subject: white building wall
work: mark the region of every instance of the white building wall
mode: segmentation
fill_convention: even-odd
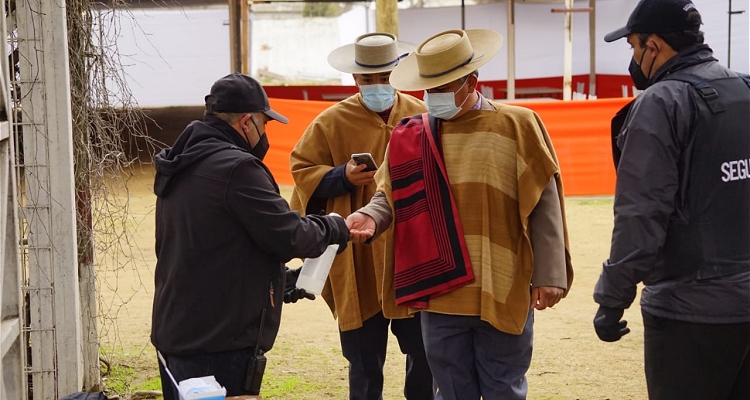
[[[229,37],[228,14],[226,7],[213,8],[132,10],[130,18],[121,18],[118,42],[131,90],[139,104],[146,107],[193,105],[201,105],[213,81],[229,72]],[[262,69],[298,82],[340,80],[344,85],[352,84],[351,75],[338,73],[326,62],[328,53],[338,46],[352,42],[358,35],[375,30],[374,4],[367,6],[353,3],[351,10],[336,18],[303,18],[299,15],[261,13],[251,14],[251,75]],[[562,3],[525,3],[519,0],[516,6],[516,75],[517,79],[557,76],[563,75],[563,14],[549,12],[553,8],[562,8]],[[604,43],[603,35],[624,25],[634,5],[635,0],[598,0],[597,5],[596,44],[596,73],[626,75],[631,53],[627,42]],[[399,13],[399,38],[416,44],[445,29],[461,29],[461,7],[442,7],[438,8],[402,9]],[[713,48],[719,61],[727,65],[728,0],[693,0],[703,16],[707,43]],[[748,31],[750,24],[750,0],[733,0],[733,9],[747,11],[733,17],[731,67],[740,72],[750,73],[750,41]],[[465,6],[466,29],[483,28],[493,29],[506,36],[506,3]],[[576,12],[573,16],[573,74],[589,74],[589,47],[588,14]],[[483,80],[502,80],[507,78],[507,42],[495,58],[483,67],[480,75]],[[574,2],[576,7],[588,7],[588,0]]]
[[[180,9],[153,9],[131,10],[132,18],[121,16],[117,43],[131,92],[140,105],[145,107],[199,105],[215,80],[230,72],[228,12],[226,8]]]
[[[290,19],[288,15],[281,16],[277,14],[270,16],[255,14],[252,21],[251,45],[252,43],[251,74],[256,75],[259,69],[265,69],[275,74],[279,74],[296,81],[316,81],[337,79],[340,75],[327,64],[327,55],[333,49],[339,46],[340,40],[336,19],[319,17],[311,18],[296,18]],[[226,50],[226,56],[228,60],[229,54],[227,41]]]
[[[560,4],[520,4],[516,5],[515,19],[516,33],[516,79],[558,76],[563,75],[563,31],[564,27],[563,14],[549,12],[553,8],[562,8]],[[461,29],[461,7],[445,7],[441,8],[402,10],[399,16],[400,35],[403,40],[418,43],[437,33],[447,29]],[[505,40],[507,31],[507,16],[505,3],[494,3],[465,7],[465,29],[492,29],[502,34]],[[577,13],[573,18],[573,45],[574,51],[573,74],[588,73],[589,58],[588,45],[588,14]],[[502,80],[507,78],[508,48],[506,41],[497,55],[480,70],[480,78],[484,80]]]
[[[606,33],[625,25],[635,2],[624,0],[598,0],[597,5],[597,37],[600,41],[597,45],[597,72],[604,74],[626,74],[631,54],[629,46],[624,40],[612,43],[603,42],[603,37]],[[703,25],[701,29],[705,34],[705,41],[714,51],[714,55],[723,65],[727,66],[728,42],[728,22],[729,0],[692,0],[703,18]],[[750,24],[750,0],[733,0],[732,10],[745,10],[744,14],[735,15],[732,21],[731,68],[736,71],[744,73],[750,73],[750,61],[748,57],[750,46],[749,28]]]

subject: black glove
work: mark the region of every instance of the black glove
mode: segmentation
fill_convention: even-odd
[[[298,288],[296,287],[296,283],[302,268],[292,269],[287,268],[285,274],[285,287],[283,299],[284,303],[296,303],[299,299],[304,298],[311,300],[315,300],[315,295],[311,293],[307,293],[304,289]]]
[[[307,293],[304,289],[299,288],[295,288],[289,291],[285,291],[283,299],[284,303],[296,303],[300,299],[305,298],[311,300],[315,300],[315,295],[311,293]]]
[[[627,321],[625,320],[620,321],[623,315],[624,311],[623,309],[600,306],[596,314],[593,322],[596,333],[600,340],[607,342],[613,342],[617,341],[623,336],[629,333],[630,329],[627,326]]]

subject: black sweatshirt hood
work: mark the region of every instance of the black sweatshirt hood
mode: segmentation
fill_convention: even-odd
[[[155,156],[155,164],[156,174],[154,186],[154,194],[163,197],[168,195],[171,183],[181,172],[195,165],[216,152],[228,149],[234,149],[249,152],[249,145],[238,133],[234,128],[219,118],[207,116],[201,121],[192,121],[180,135],[172,147],[163,149]]]

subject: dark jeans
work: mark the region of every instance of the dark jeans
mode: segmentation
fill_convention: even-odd
[[[645,370],[649,399],[654,400],[702,400],[706,399],[719,400],[750,400],[750,323],[726,324],[703,324],[693,323],[654,316],[642,311],[644,326],[644,344]]]
[[[419,314],[412,318],[388,320],[381,312],[363,322],[363,327],[350,331],[340,332],[340,337],[343,355],[349,362],[349,399],[354,400],[382,400],[383,380],[383,366],[385,362],[388,338],[388,330],[389,324],[399,343],[400,351],[406,355],[406,373],[404,389],[404,397],[409,400],[429,400],[433,399],[432,375],[427,362],[423,347]]]
[[[517,400],[526,399],[528,385],[525,375],[530,366],[532,356],[534,312],[530,310],[522,334],[516,335],[501,332],[477,316],[452,315],[421,311],[422,329],[427,355],[438,389],[438,397],[447,400],[478,400],[482,398],[486,400]]]
[[[243,388],[245,380],[247,364],[252,357],[254,348],[217,353],[213,353],[188,356],[168,356],[163,354],[169,369],[177,383],[186,379],[213,375],[221,386],[225,387],[227,391],[227,396],[234,396],[251,393],[246,393]],[[159,368],[161,378],[163,395],[163,400],[179,400],[179,395],[176,388],[170,379],[160,361]]]

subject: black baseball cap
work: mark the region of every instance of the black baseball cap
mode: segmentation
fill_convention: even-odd
[[[282,123],[288,123],[288,119],[279,113],[271,109],[267,95],[261,84],[252,77],[239,73],[234,73],[218,79],[212,86],[210,92],[205,98],[206,111],[213,112],[244,113],[261,112],[269,117]]]
[[[603,39],[607,42],[612,42],[627,36],[632,33],[638,33],[659,34],[697,30],[699,29],[699,25],[690,24],[685,20],[689,11],[696,9],[694,4],[689,0],[640,0],[631,14],[627,22],[626,26],[607,34]]]

